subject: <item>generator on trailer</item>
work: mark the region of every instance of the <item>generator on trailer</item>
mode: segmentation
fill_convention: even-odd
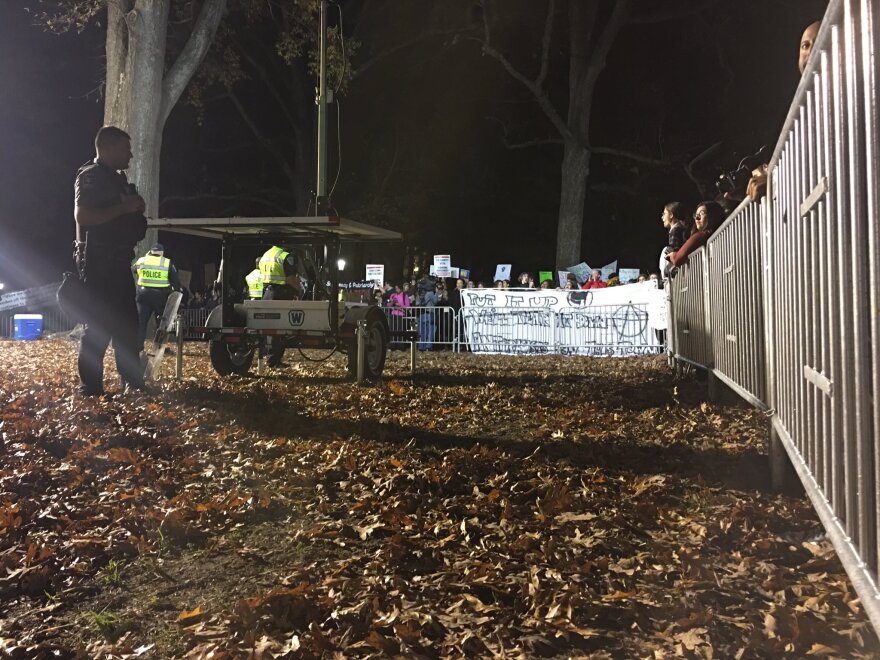
[[[395,241],[402,239],[400,233],[333,216],[302,217],[151,219],[149,225],[160,230],[219,239],[221,243],[221,260],[217,283],[220,293],[220,303],[209,315],[204,328],[189,328],[190,332],[204,332],[209,342],[209,352],[213,369],[220,375],[247,374],[265,350],[269,337],[274,342],[281,341],[286,348],[338,350],[347,354],[349,371],[352,376],[358,375],[358,346],[362,347],[362,377],[378,378],[383,372],[389,341],[389,329],[385,314],[374,304],[340,301],[337,262],[342,242]],[[241,294],[243,282],[233,274],[240,252],[261,252],[274,245],[283,246],[296,254],[303,287],[303,297],[297,300],[243,300]]]

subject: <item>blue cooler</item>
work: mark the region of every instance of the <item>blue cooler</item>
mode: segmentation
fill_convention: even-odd
[[[43,324],[43,318],[41,314],[17,314],[13,316],[14,326],[14,334],[13,336],[15,340],[33,340],[42,338]]]

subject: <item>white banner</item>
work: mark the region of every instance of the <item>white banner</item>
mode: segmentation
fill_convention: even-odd
[[[659,353],[661,347],[654,330],[665,329],[665,294],[650,282],[640,284],[584,291],[556,291],[550,290],[516,291],[492,289],[470,289],[463,291],[461,315],[464,338],[473,352],[520,354],[555,354],[597,356],[627,356]]]

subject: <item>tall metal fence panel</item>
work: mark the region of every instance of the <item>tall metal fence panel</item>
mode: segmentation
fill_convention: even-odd
[[[708,289],[711,300],[708,311],[715,373],[743,396],[756,402],[766,402],[763,290],[765,272],[763,254],[763,205],[752,203],[747,199],[709,239]]]
[[[878,26],[873,3],[839,0],[830,5],[771,164],[772,212],[768,240],[772,250],[769,292],[771,315],[769,333],[773,358],[769,374],[770,404],[775,410],[774,427],[789,454],[875,626],[880,622],[880,602],[876,586],[878,571],[878,459],[877,416],[878,261],[876,56]]]
[[[670,289],[672,312],[670,318],[671,328],[675,335],[674,348],[674,358],[699,366],[711,367],[713,363],[712,348],[707,305],[707,267],[708,253],[706,248],[702,248],[689,255],[688,263],[678,268],[667,284]]]
[[[831,0],[771,162],[768,193],[760,214],[756,205],[743,204],[708,243],[707,283],[694,262],[671,281],[672,319],[670,343],[676,358],[701,364],[770,411],[775,440],[789,456],[875,628],[880,630],[880,551],[880,271],[880,123],[877,56],[880,51],[880,11],[873,0]],[[711,355],[693,335],[703,313],[695,288],[708,286],[707,331],[711,332]]]

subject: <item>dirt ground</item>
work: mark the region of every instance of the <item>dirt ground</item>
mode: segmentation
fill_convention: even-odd
[[[344,355],[314,363],[288,351],[287,367],[260,377],[219,377],[212,373],[204,344],[186,345],[184,380],[173,380],[173,356],[163,366],[163,378],[152,393],[88,399],[76,393],[76,344],[63,340],[0,343],[0,658],[584,657],[698,658],[876,657],[880,645],[807,499],[769,492],[764,416],[746,406],[712,406],[697,378],[676,379],[662,358],[499,357],[442,352],[421,354],[416,376],[408,373],[408,353],[391,353],[383,380],[360,388],[346,378]]]

